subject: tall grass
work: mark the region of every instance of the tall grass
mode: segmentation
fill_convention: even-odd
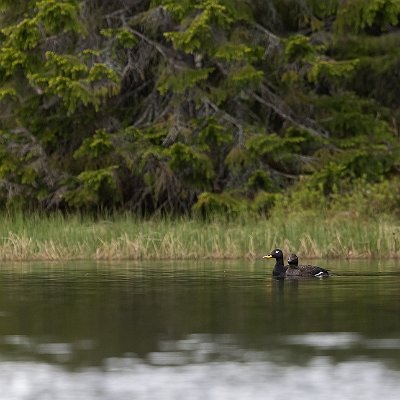
[[[276,247],[280,247],[286,252],[296,252],[303,257],[343,257],[350,258],[373,257],[400,257],[400,224],[389,219],[371,220],[353,219],[347,216],[327,219],[316,214],[294,214],[286,219],[276,216],[269,219],[242,217],[232,221],[216,221],[206,222],[194,219],[168,219],[141,220],[128,215],[121,215],[103,219],[95,219],[87,217],[54,215],[44,216],[38,214],[26,216],[19,214],[0,217],[0,260],[59,260],[82,259],[102,260],[123,259],[188,259],[257,258]]]

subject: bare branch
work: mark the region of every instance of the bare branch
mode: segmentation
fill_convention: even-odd
[[[314,136],[318,136],[329,137],[329,133],[321,127],[313,128],[312,123],[314,126],[315,122],[309,119],[305,122],[307,123],[299,121],[298,117],[295,117],[292,112],[282,100],[281,98],[277,96],[273,93],[264,85],[262,88],[263,92],[268,96],[268,99],[264,98],[260,96],[255,93],[251,93],[251,94],[255,100],[271,109],[285,120],[290,122],[299,128],[305,130]]]
[[[135,35],[137,36],[153,47],[170,63],[171,61],[169,57],[167,55],[163,47],[163,46],[152,40],[148,38],[148,37],[134,29],[129,27],[126,28]]]
[[[262,32],[268,37],[269,41],[277,46],[280,46],[281,42],[281,39],[270,31],[261,25],[257,23],[256,22],[253,26],[257,29]]]

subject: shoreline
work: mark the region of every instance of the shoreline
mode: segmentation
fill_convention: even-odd
[[[233,221],[204,221],[186,218],[140,219],[127,215],[119,215],[105,219],[85,217],[75,215],[67,216],[57,214],[48,216],[38,215],[17,215],[0,217],[0,261],[56,261],[89,260],[93,261],[150,260],[238,260],[245,259],[256,261],[275,247],[281,248],[285,254],[295,252],[303,259],[339,259],[343,260],[372,259],[400,259],[400,224],[389,217],[371,221],[361,218],[353,220],[326,219],[307,214],[297,214],[284,219],[276,217],[266,218],[243,217]]]

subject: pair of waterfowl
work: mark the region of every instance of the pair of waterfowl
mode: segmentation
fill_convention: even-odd
[[[288,261],[288,266],[284,266],[283,254],[282,250],[278,249],[273,249],[270,254],[263,256],[263,258],[273,258],[277,261],[273,269],[273,277],[320,277],[329,276],[329,270],[317,266],[309,265],[298,265],[298,257],[293,253],[289,256]]]

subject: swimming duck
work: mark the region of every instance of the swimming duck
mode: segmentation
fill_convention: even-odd
[[[288,267],[286,271],[286,276],[293,276],[312,277],[310,276],[319,277],[324,277],[329,276],[329,270],[317,266],[309,265],[298,265],[298,258],[296,254],[292,253],[288,259]]]
[[[273,269],[272,273],[274,277],[285,277],[285,274],[288,268],[288,267],[284,265],[283,257],[283,253],[282,250],[278,249],[273,249],[270,254],[262,256],[264,257],[262,258],[267,258],[269,259],[274,258],[276,261],[275,265]]]

